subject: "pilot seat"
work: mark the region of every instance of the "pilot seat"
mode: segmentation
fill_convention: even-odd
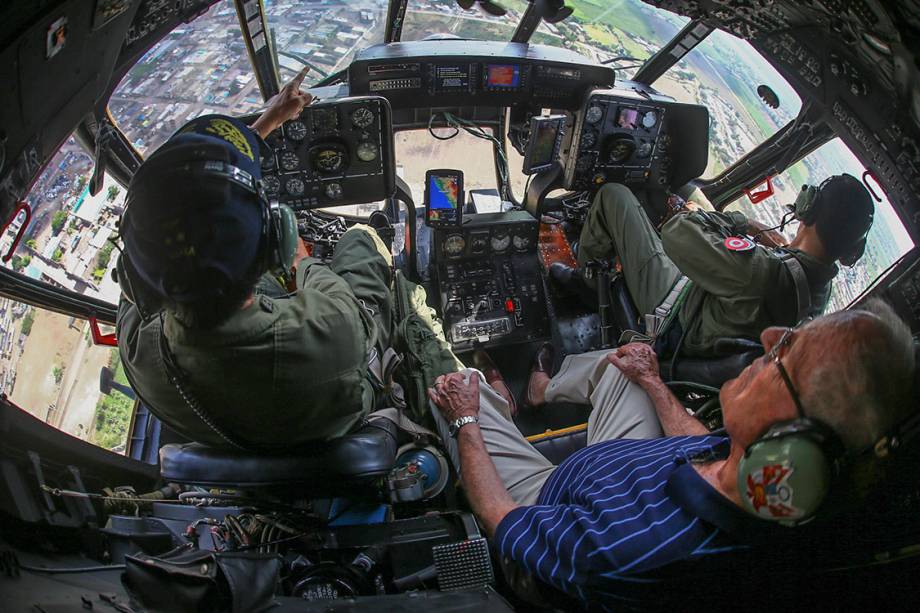
[[[390,419],[379,417],[367,421],[353,432],[333,440],[301,449],[287,455],[269,455],[233,449],[221,449],[197,443],[165,444],[160,451],[160,471],[163,480],[180,484],[241,489],[286,487],[299,492],[308,491],[311,496],[333,495],[359,491],[369,483],[390,473],[395,466],[397,455],[397,427]]]

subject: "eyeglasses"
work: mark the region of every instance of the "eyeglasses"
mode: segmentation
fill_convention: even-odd
[[[797,409],[799,418],[804,418],[805,414],[803,408],[799,395],[796,390],[787,371],[783,365],[780,356],[780,351],[791,342],[792,337],[796,330],[793,328],[788,328],[777,343],[771,349],[766,358],[774,363],[779,371],[783,381],[790,393]]]

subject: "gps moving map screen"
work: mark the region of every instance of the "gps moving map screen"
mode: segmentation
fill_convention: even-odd
[[[426,214],[426,223],[430,226],[446,226],[459,225],[461,221],[461,211],[463,203],[463,173],[458,170],[431,170],[426,173],[426,196],[425,200]]]

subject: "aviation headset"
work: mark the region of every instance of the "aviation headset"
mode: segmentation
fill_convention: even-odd
[[[120,223],[122,236],[131,223],[131,205],[136,193],[157,176],[157,171],[169,170],[169,180],[194,182],[213,181],[228,182],[258,199],[261,215],[260,239],[257,256],[252,265],[260,271],[269,271],[281,275],[287,275],[293,266],[298,237],[296,216],[289,207],[269,200],[261,183],[250,173],[230,163],[230,158],[226,150],[218,144],[196,142],[179,145],[167,152],[153,156],[138,170],[129,187],[126,208]],[[127,251],[123,250],[116,265],[116,277],[127,299],[136,305],[145,319],[159,312],[170,297],[159,289],[150,286],[139,274]],[[231,207],[237,203],[226,203]]]
[[[851,182],[854,190],[861,188],[871,204],[871,197],[863,184],[857,178],[845,174],[828,177],[817,187],[804,184],[792,208],[796,219],[807,225],[820,224],[822,215],[826,206],[830,206],[826,195],[829,186],[837,182]],[[870,212],[866,219],[865,226],[858,229],[858,233],[852,247],[838,258],[843,265],[852,266],[862,257],[866,246],[868,235],[873,223],[874,212]]]
[[[747,447],[738,467],[737,485],[743,508],[756,517],[788,525],[797,525],[812,519],[847,467],[871,451],[877,457],[884,457],[892,450],[899,446],[901,439],[911,436],[920,423],[920,414],[910,417],[872,444],[864,448],[848,452],[842,441],[832,428],[821,420],[805,415],[799,399],[777,355],[788,337],[784,337],[771,350],[767,357],[778,364],[780,374],[792,393],[799,414],[795,419],[778,422],[770,426],[765,433]]]

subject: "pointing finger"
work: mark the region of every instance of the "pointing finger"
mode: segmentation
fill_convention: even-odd
[[[302,83],[305,77],[310,70],[310,66],[306,66],[291,80],[290,84],[294,90],[298,89]]]

